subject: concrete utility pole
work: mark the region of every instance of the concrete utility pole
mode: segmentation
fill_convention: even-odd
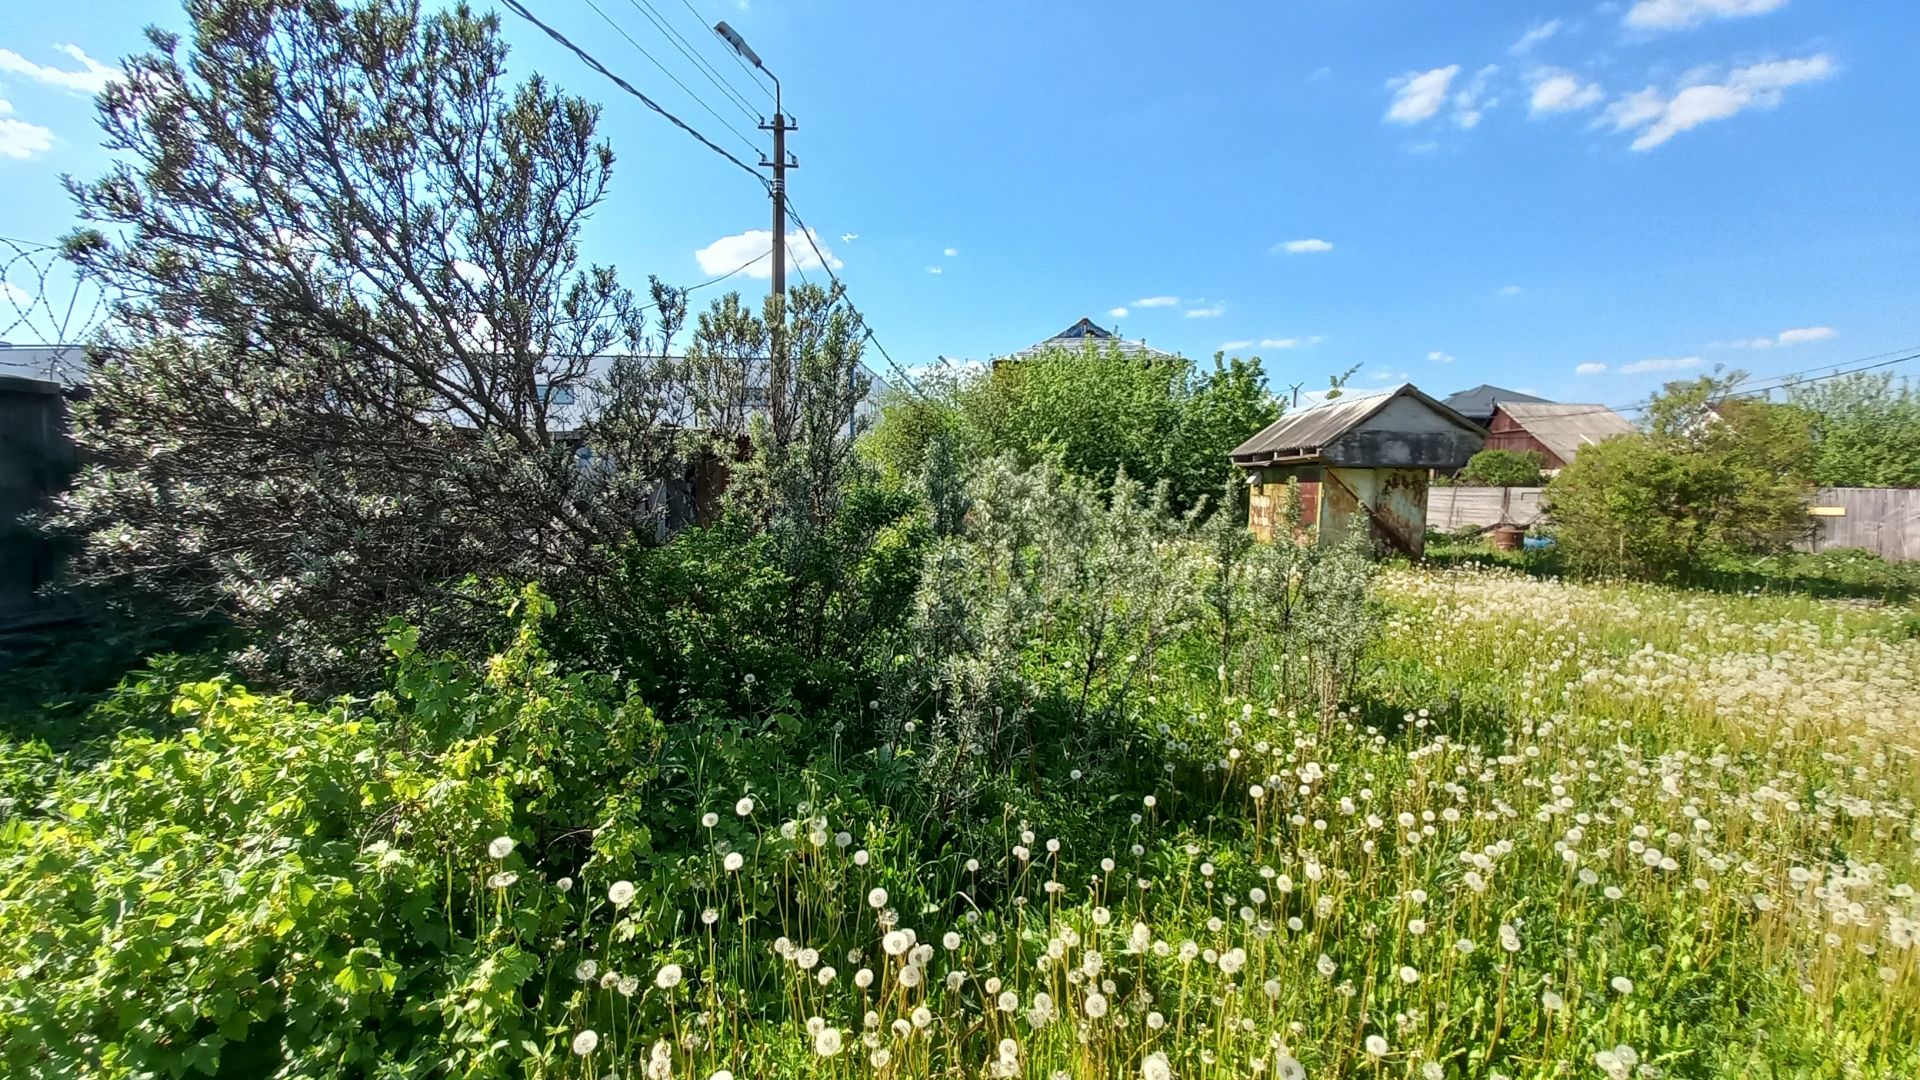
[[[771,122],[762,122],[758,127],[772,132],[773,152],[770,159],[764,158],[760,164],[771,169],[772,230],[770,238],[772,263],[770,297],[772,301],[768,374],[768,406],[771,422],[777,441],[785,442],[790,425],[787,416],[786,385],[791,374],[785,346],[785,320],[786,222],[785,173],[788,168],[798,168],[797,160],[790,160],[785,148],[785,134],[797,128],[784,115],[779,81],[738,33],[723,21],[715,24],[714,31],[745,60],[766,75],[774,84],[776,109]]]

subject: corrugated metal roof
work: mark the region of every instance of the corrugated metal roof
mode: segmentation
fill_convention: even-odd
[[[1409,383],[1391,391],[1367,396],[1347,396],[1284,416],[1233,450],[1229,456],[1236,462],[1246,464],[1264,464],[1279,459],[1313,458],[1325,447],[1373,416],[1393,400],[1403,396],[1410,396],[1463,427],[1475,431],[1480,430],[1467,419]]]
[[[1625,418],[1604,405],[1501,401],[1498,407],[1561,460],[1571,462],[1581,447],[1637,430]]]
[[[1548,403],[1547,399],[1487,384],[1481,385],[1449,395],[1443,403],[1468,418],[1480,421],[1484,421],[1492,416],[1496,404],[1510,402]]]

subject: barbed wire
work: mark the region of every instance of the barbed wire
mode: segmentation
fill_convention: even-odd
[[[0,348],[0,372],[26,375],[64,383],[75,382],[84,371],[84,345],[104,323],[109,307],[107,292],[95,282],[65,266],[59,247],[0,235],[0,342],[12,346],[54,347],[53,353],[28,359]],[[68,269],[64,281],[55,269]]]

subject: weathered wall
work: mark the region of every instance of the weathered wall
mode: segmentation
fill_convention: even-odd
[[[1279,534],[1279,523],[1285,508],[1289,478],[1299,480],[1303,526],[1309,529],[1316,527],[1318,520],[1322,469],[1316,465],[1287,467],[1270,467],[1252,470],[1251,477],[1248,526],[1257,540],[1269,541]]]
[[[1477,429],[1465,429],[1410,397],[1399,398],[1325,448],[1324,455],[1329,464],[1351,468],[1386,468],[1453,469],[1461,467],[1481,447],[1486,436]]]
[[[1368,537],[1379,550],[1417,558],[1424,554],[1428,477],[1425,469],[1363,469],[1329,468],[1322,504],[1321,537],[1331,543],[1356,535]]]
[[[1498,449],[1517,452],[1534,451],[1542,455],[1546,462],[1543,468],[1558,470],[1567,464],[1504,411],[1496,411],[1491,421],[1490,431],[1484,446],[1488,450]]]

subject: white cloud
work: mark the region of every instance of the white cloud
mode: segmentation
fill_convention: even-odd
[[[1516,284],[1510,284],[1502,287],[1498,290],[1498,295],[1505,297],[1510,297],[1520,295],[1525,291],[1523,287]]]
[[[1396,92],[1385,117],[1387,121],[1405,124],[1417,123],[1432,118],[1445,104],[1452,81],[1460,70],[1460,66],[1456,64],[1423,72],[1410,72],[1388,82],[1388,88]]]
[[[749,278],[765,280],[772,276],[771,259],[764,257],[771,253],[771,230],[756,229],[723,237],[694,253],[702,271],[710,275],[719,275],[737,271]],[[791,230],[786,237],[788,266],[797,270],[821,269],[822,262],[814,249],[817,244],[827,267],[837,271],[845,265],[812,231]]]
[[[1753,16],[1767,13],[1785,6],[1788,0],[1637,0],[1624,16],[1624,24],[1637,29],[1654,30],[1670,30],[1690,28],[1708,20]]]
[[[956,247],[948,247],[943,250],[943,254],[947,257],[957,257],[959,253]]]
[[[1531,27],[1508,49],[1512,55],[1519,55],[1527,52],[1535,45],[1555,35],[1562,27],[1559,19],[1551,19]]]
[[[21,75],[38,82],[60,88],[90,94],[97,94],[104,90],[107,84],[123,74],[119,69],[101,64],[89,56],[77,46],[64,43],[56,48],[82,65],[80,70],[68,70],[36,63],[11,50],[0,49],[0,71]]]
[[[1583,82],[1577,74],[1560,69],[1542,68],[1529,75],[1532,85],[1528,110],[1534,115],[1580,110],[1591,107],[1604,99],[1605,93],[1597,82]]]
[[[1113,318],[1124,318],[1128,316],[1130,310],[1125,306],[1119,306],[1109,310],[1108,315]]]
[[[1764,336],[1713,343],[1710,347],[1727,348],[1750,348],[1761,349],[1790,346],[1830,339],[1838,334],[1837,330],[1829,325],[1786,329],[1772,337]]]
[[[1275,349],[1290,349],[1313,345],[1323,340],[1322,336],[1316,335],[1308,338],[1264,338],[1259,341],[1260,347]]]
[[[1219,350],[1225,352],[1230,352],[1248,349],[1254,345],[1254,341],[1245,339],[1224,342],[1219,346]]]
[[[859,235],[851,232],[841,234],[840,239],[845,243],[851,243],[859,239]]]
[[[1406,372],[1396,372],[1389,370],[1383,370],[1372,373],[1371,377],[1376,381],[1387,383],[1404,383],[1410,381],[1410,374]]]
[[[1833,338],[1838,332],[1833,328],[1826,325],[1817,327],[1795,328],[1782,331],[1776,339],[1778,345],[1788,346]]]
[[[1275,252],[1297,253],[1324,253],[1334,249],[1334,245],[1322,239],[1314,238],[1307,238],[1288,241],[1277,245],[1271,250]]]
[[[1576,365],[1575,373],[1583,376],[1605,373],[1608,369],[1608,364],[1599,362],[1587,362]]]
[[[1837,69],[1833,59],[1824,53],[1809,57],[1765,62],[1732,70],[1721,83],[1697,82],[1680,89],[1670,97],[1651,87],[1619,99],[1607,109],[1600,122],[1617,131],[1639,130],[1630,148],[1642,152],[1663,144],[1675,135],[1711,121],[1725,119],[1749,108],[1772,108],[1781,102],[1786,87],[1827,78]]]
[[[1180,297],[1163,295],[1136,299],[1131,306],[1142,308],[1156,308],[1177,306],[1180,302]]]
[[[1682,370],[1698,366],[1703,362],[1699,356],[1671,358],[1651,358],[1622,365],[1617,369],[1620,374],[1636,374],[1645,372]]]
[[[1217,305],[1209,307],[1188,309],[1185,313],[1185,318],[1214,318],[1225,314],[1226,310],[1225,305]]]
[[[926,268],[928,274],[939,275],[944,273],[943,267],[936,265],[931,265]]]
[[[1500,70],[1497,65],[1487,65],[1478,71],[1469,85],[1454,95],[1451,119],[1462,130],[1476,127],[1485,110],[1492,108],[1499,103],[1499,96],[1487,94],[1490,81]]]
[[[1441,350],[1432,350],[1427,355],[1427,360],[1445,364],[1454,362],[1455,357]]]
[[[53,143],[52,132],[48,128],[10,117],[13,108],[10,102],[0,98],[0,157],[24,160],[49,150]]]

